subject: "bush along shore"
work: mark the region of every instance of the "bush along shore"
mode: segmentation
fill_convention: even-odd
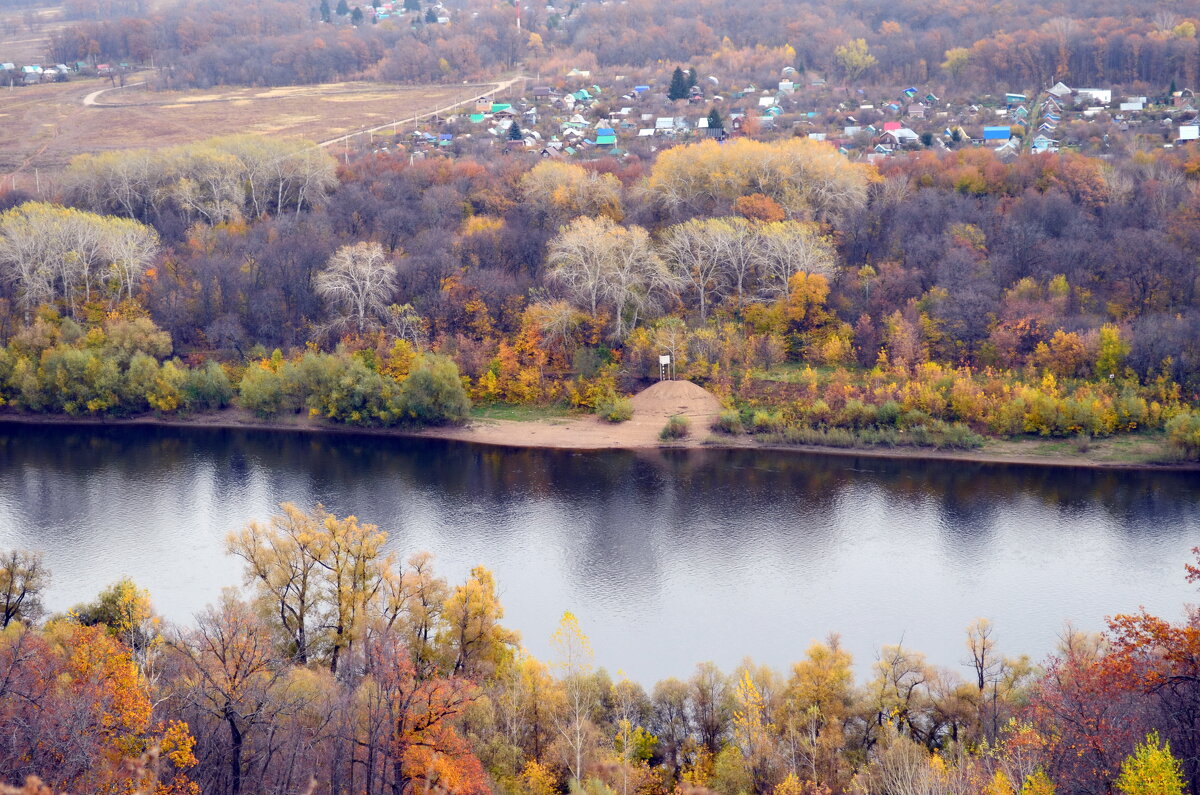
[[[253,350],[239,362],[172,356],[172,338],[143,315],[111,313],[87,324],[44,310],[0,349],[0,405],[15,415],[116,420],[137,417],[183,422],[237,407],[243,415],[229,424],[276,423],[410,430],[467,423],[475,409],[484,414],[506,406],[530,408],[528,423],[547,411],[595,415],[614,426],[634,417],[634,403],[622,393],[640,383],[629,375],[637,361],[596,366],[591,374],[541,382],[526,370],[511,379],[502,361],[475,380],[462,374],[453,358],[387,335],[348,336],[329,352],[311,345],[290,354]],[[869,370],[785,366],[751,372],[735,382],[724,376],[699,379],[725,407],[709,427],[690,427],[683,417],[662,427],[662,443],[825,447],[839,449],[981,452],[997,439],[1062,441],[1050,451],[1056,458],[1084,458],[1093,445],[1120,438],[1137,439],[1143,449],[1123,461],[1129,464],[1192,462],[1200,458],[1200,415],[1180,399],[1178,386],[1163,378],[1146,385],[1132,378],[1102,382],[1007,371],[977,372],[927,363],[913,368],[881,362]],[[569,437],[554,446],[571,447]]]

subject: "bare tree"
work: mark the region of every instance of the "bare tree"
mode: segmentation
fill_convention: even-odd
[[[832,275],[836,261],[834,249],[828,238],[820,235],[815,224],[791,221],[782,221],[762,225],[759,230],[754,253],[758,270],[763,280],[759,291],[767,297],[790,294],[790,278],[798,272]]]
[[[39,553],[23,551],[13,549],[0,555],[0,629],[6,628],[12,621],[17,620],[29,623],[38,619],[42,612],[41,593],[49,585],[50,575],[44,566]]]
[[[104,243],[106,258],[110,263],[109,271],[116,286],[116,297],[118,301],[122,295],[132,300],[137,283],[159,250],[159,236],[153,229],[133,220],[115,218],[110,220]]]
[[[427,332],[427,323],[417,312],[409,302],[402,305],[392,304],[387,309],[388,325],[391,331],[396,337],[407,341],[415,348],[422,348],[425,341]]]
[[[566,227],[551,241],[548,256],[550,281],[565,289],[573,301],[594,316],[603,308],[611,309],[613,322],[612,337],[619,340],[643,318],[652,313],[676,281],[655,252],[645,229],[636,226],[627,228],[619,226],[606,217],[594,218],[580,217]]]
[[[361,333],[377,327],[382,319],[388,317],[388,308],[396,291],[396,273],[394,265],[380,244],[372,242],[362,242],[341,247],[330,259],[327,267],[316,276],[316,292],[331,303],[341,314],[341,323],[351,326]]]
[[[218,606],[211,606],[197,616],[194,630],[177,635],[171,644],[184,660],[184,674],[179,682],[184,700],[209,718],[223,724],[227,731],[226,759],[229,793],[237,795],[242,791],[248,749],[253,733],[272,722],[280,707],[279,681],[284,669],[275,655],[270,631],[255,614],[251,606],[237,599],[233,591],[225,591]]]
[[[666,267],[651,244],[648,233],[641,227],[635,226],[624,230],[624,235],[618,235],[610,249],[610,270],[606,276],[604,293],[614,312],[612,338],[621,341],[640,321],[658,313],[667,297],[677,289],[678,280]]]
[[[660,250],[665,261],[671,272],[680,282],[696,294],[701,321],[706,320],[709,302],[719,298],[729,286],[730,281],[722,238],[715,219],[693,219],[668,229],[663,238]]]
[[[604,293],[604,282],[610,267],[608,256],[609,243],[606,238],[617,234],[619,227],[607,218],[581,217],[562,229],[550,243],[547,257],[549,280],[565,289],[576,303],[595,316],[600,308]]]

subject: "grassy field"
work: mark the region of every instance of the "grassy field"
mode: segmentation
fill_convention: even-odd
[[[130,87],[93,94],[111,86],[106,78],[79,79],[63,84],[45,84],[0,91],[0,179],[9,180],[18,174],[18,184],[30,186],[35,168],[48,173],[64,167],[75,154],[138,147],[159,147],[241,132],[321,141],[428,112],[478,97],[485,89],[477,85],[406,87],[385,84],[343,83],[277,88],[230,88],[201,91],[150,91],[134,84],[143,79],[136,74],[129,77]],[[90,95],[94,104],[84,105]]]
[[[584,412],[573,412],[561,406],[533,406],[502,404],[485,404],[471,407],[471,418],[479,420],[507,420],[528,422],[544,420],[563,420],[576,416],[580,416]]]

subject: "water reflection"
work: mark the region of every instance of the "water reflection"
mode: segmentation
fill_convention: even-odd
[[[0,545],[43,549],[56,578],[51,603],[59,608],[87,598],[125,572],[150,589],[163,612],[181,621],[240,577],[237,565],[221,552],[224,535],[252,518],[266,518],[282,499],[353,513],[390,530],[396,551],[433,550],[443,573],[458,579],[476,562],[496,569],[510,620],[534,653],[545,653],[555,620],[564,608],[579,613],[603,663],[645,680],[688,671],[697,660],[713,659],[728,667],[747,654],[781,666],[800,655],[811,639],[837,629],[863,664],[878,644],[904,639],[946,666],[961,660],[963,627],[979,614],[996,621],[1004,651],[1044,654],[1066,618],[1094,629],[1105,614],[1144,606],[1174,616],[1193,595],[1180,576],[1188,548],[1200,542],[1197,476],[1177,473],[1124,473],[742,451],[551,452],[353,435],[304,435],[208,429],[30,427],[4,424],[0,429]]]

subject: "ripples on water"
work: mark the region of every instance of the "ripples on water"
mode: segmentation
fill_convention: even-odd
[[[496,571],[509,624],[519,629],[531,652],[548,655],[548,639],[563,609],[575,611],[592,639],[600,663],[646,682],[669,675],[686,676],[697,661],[712,659],[729,669],[745,655],[781,667],[800,657],[811,640],[839,631],[864,672],[879,644],[903,641],[943,665],[958,666],[964,656],[963,629],[977,615],[993,619],[1003,652],[1041,657],[1050,650],[1066,619],[1085,629],[1100,629],[1103,616],[1140,606],[1174,618],[1196,594],[1183,582],[1182,565],[1200,538],[1198,476],[1174,473],[1128,473],[719,450],[576,453],[501,449],[438,441],[200,429],[84,428],[0,425],[0,546],[41,549],[55,577],[49,603],[57,610],[87,599],[124,573],[150,590],[161,612],[181,622],[241,576],[238,564],[222,552],[224,535],[251,519],[266,519],[280,501],[315,504],[383,526],[399,554],[431,549],[441,573],[455,581],[478,563]]]

